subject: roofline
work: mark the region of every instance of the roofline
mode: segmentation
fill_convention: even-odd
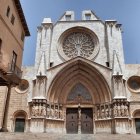
[[[20,1],[21,0],[13,0],[13,2],[14,2],[18,12],[20,19],[21,22],[24,30],[25,32],[25,36],[30,36],[30,34],[26,20],[24,15]]]

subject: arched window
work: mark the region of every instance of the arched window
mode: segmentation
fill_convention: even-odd
[[[92,98],[88,90],[83,84],[79,83],[77,83],[72,89],[67,98],[67,101],[78,101],[78,100],[82,102],[85,101],[92,101]]]

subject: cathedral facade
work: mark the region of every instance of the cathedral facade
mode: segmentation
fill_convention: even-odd
[[[12,88],[11,93],[8,111],[7,122],[7,127],[10,132],[21,132],[72,133],[80,134],[82,133],[97,134],[95,133],[132,134],[140,133],[140,65],[132,64],[125,64],[123,50],[121,25],[114,20],[106,20],[105,22],[101,20],[90,9],[82,12],[82,20],[75,20],[73,11],[66,11],[64,15],[54,24],[52,23],[50,18],[45,18],[41,24],[37,29],[37,36],[36,51],[35,66],[23,67],[23,74],[21,82],[17,87]]]

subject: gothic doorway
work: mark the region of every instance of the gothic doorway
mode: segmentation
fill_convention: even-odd
[[[140,134],[140,118],[136,118],[135,120],[136,130],[136,134]]]
[[[92,108],[67,108],[66,115],[66,127],[67,133],[74,133],[72,134],[76,133],[91,134],[93,133],[93,115]]]
[[[93,133],[93,117],[92,104],[92,98],[88,90],[83,84],[79,83],[77,83],[71,90],[67,98],[67,105],[71,106],[75,106],[75,108],[67,108],[66,113],[66,127],[67,133]]]
[[[13,125],[13,132],[25,132],[26,130],[26,125],[27,113],[25,111],[21,110],[17,111],[16,111],[13,116],[14,117],[13,122],[14,120]]]

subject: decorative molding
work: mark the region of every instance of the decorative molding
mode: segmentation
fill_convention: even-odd
[[[67,56],[70,58],[73,58],[77,56],[81,56],[86,58],[90,57],[93,53],[95,46],[93,39],[87,34],[85,33],[75,32],[73,33],[72,33],[66,37],[63,43],[63,46],[62,47],[65,54]]]

